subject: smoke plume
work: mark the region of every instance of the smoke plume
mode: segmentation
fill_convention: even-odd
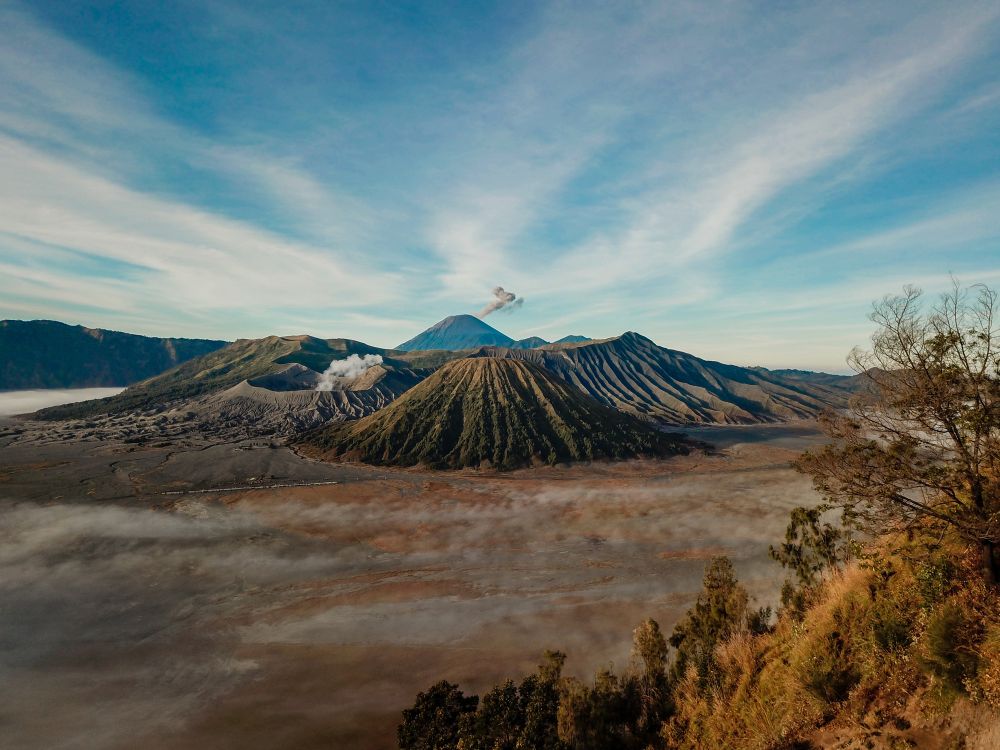
[[[493,312],[506,308],[510,311],[522,305],[524,300],[518,297],[515,293],[506,291],[503,287],[498,286],[492,290],[494,299],[483,308],[476,316],[481,319],[484,318]]]
[[[345,359],[332,361],[321,377],[315,389],[317,391],[333,391],[338,379],[352,379],[361,375],[370,368],[383,362],[383,358],[376,354],[367,354],[361,357],[356,354],[352,354]]]

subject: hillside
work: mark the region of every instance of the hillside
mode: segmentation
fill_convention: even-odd
[[[463,314],[445,318],[409,340],[397,346],[396,350],[405,351],[430,350],[457,350],[470,349],[483,346],[511,346],[516,343],[513,339],[472,315]]]
[[[814,417],[825,408],[846,405],[847,391],[822,383],[784,377],[766,370],[742,367],[704,360],[686,353],[661,347],[637,333],[629,332],[616,338],[572,344],[549,345],[541,349],[524,350],[483,348],[472,356],[505,357],[527,360],[539,365],[600,402],[628,413],[670,423],[761,423]]]
[[[425,356],[412,355],[413,362],[398,358],[407,354],[372,347],[364,343],[345,339],[324,340],[309,336],[271,336],[261,339],[241,339],[218,350],[184,363],[162,374],[131,386],[122,393],[110,398],[50,408],[37,413],[42,419],[62,419],[88,417],[101,414],[119,414],[152,409],[161,409],[168,405],[225,391],[246,381],[258,382],[257,388],[266,389],[264,378],[279,375],[287,370],[288,365],[297,364],[309,369],[315,378],[334,361],[353,355],[379,354],[387,370],[405,372],[406,388],[423,377],[421,370]],[[315,381],[301,383],[297,388],[310,393],[315,386]],[[281,391],[295,390],[285,384],[272,388]],[[392,392],[406,390],[402,385],[396,384]],[[429,360],[435,365],[440,361],[433,357]]]
[[[307,452],[334,459],[357,460],[371,464],[424,465],[434,468],[486,467],[509,469],[538,462],[552,463],[606,458],[611,459],[684,452],[684,447],[677,438],[660,432],[628,416],[598,404],[535,364],[515,360],[483,357],[449,362],[386,408],[360,421],[329,426],[305,436],[299,444]]]
[[[319,391],[314,388],[317,379],[317,372],[295,362],[279,372],[240,382],[222,391],[179,403],[173,412],[165,412],[168,418],[174,414],[194,414],[200,436],[212,435],[226,438],[266,436],[275,437],[291,435],[329,423],[364,417],[386,406],[421,380],[424,375],[416,371],[376,365],[357,377],[345,380],[330,390]]]
[[[903,548],[887,539],[866,548],[866,558],[829,572],[809,591],[803,610],[784,608],[773,621],[770,610],[754,609],[728,558],[714,558],[706,568],[703,588],[690,610],[677,622],[670,637],[650,618],[633,630],[633,659],[623,671],[600,670],[592,682],[562,675],[565,653],[548,651],[538,671],[517,683],[503,681],[478,700],[451,683],[439,682],[417,696],[414,706],[403,711],[399,735],[402,750],[502,746],[497,738],[515,738],[508,747],[594,748],[656,748],[660,750],[905,750],[996,750],[1000,741],[1000,594],[982,584],[975,552],[951,540],[944,545],[919,534]],[[445,703],[458,708],[447,724],[438,723],[435,708]],[[538,699],[538,685],[545,687],[544,702]]]
[[[124,386],[152,377],[184,362],[222,348],[226,345],[225,341],[178,338],[157,338],[42,320],[30,321],[4,320],[0,323],[0,390],[47,388],[70,388]]]

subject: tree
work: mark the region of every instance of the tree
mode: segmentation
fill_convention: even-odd
[[[565,747],[559,740],[558,729],[559,691],[562,671],[566,658],[564,653],[557,651],[546,651],[543,660],[536,673],[527,677],[522,681],[519,692],[523,707],[524,723],[521,738],[521,748],[535,750],[561,750]]]
[[[536,673],[528,676],[517,686],[510,680],[495,687],[482,698],[478,711],[464,717],[460,733],[459,750],[564,750],[558,735],[559,686],[565,655],[559,652],[547,651]]]
[[[810,595],[824,570],[837,567],[841,561],[848,559],[851,549],[852,541],[849,531],[849,519],[845,519],[841,528],[821,519],[832,507],[824,504],[813,508],[797,507],[792,510],[783,543],[769,547],[770,556],[795,575],[796,582],[786,579],[781,592],[781,604],[796,616],[803,614]]]
[[[560,740],[573,750],[629,750],[633,747],[630,717],[629,685],[608,669],[598,671],[592,688],[572,678],[564,684],[558,711],[558,729]]]
[[[668,659],[668,645],[657,622],[650,618],[641,623],[633,632],[633,661],[642,663],[635,679],[637,705],[634,710],[634,734],[638,740],[638,746],[643,748],[659,746],[662,724],[671,712],[670,687],[666,671]]]
[[[463,750],[517,750],[524,723],[524,713],[517,686],[510,679],[496,686],[482,697],[478,711],[473,715],[469,715],[460,732],[461,740],[459,747]]]
[[[413,708],[403,710],[403,720],[397,731],[400,750],[454,750],[458,744],[460,728],[468,717],[475,713],[478,703],[478,696],[465,696],[457,686],[446,681],[440,681],[424,692],[419,693]]]
[[[748,595],[737,579],[731,561],[723,555],[712,559],[706,569],[702,590],[699,594],[694,605],[676,626],[670,638],[670,643],[676,650],[676,655],[672,668],[672,677],[675,682],[683,677],[689,666],[694,666],[702,683],[708,682],[714,663],[715,646],[740,630],[759,631],[763,629],[770,614],[770,609],[750,611]]]
[[[849,360],[867,385],[866,392],[853,400],[849,413],[826,415],[823,423],[835,443],[799,458],[798,467],[813,477],[815,485],[828,501],[853,514],[872,534],[932,522],[954,531],[981,550],[983,576],[993,586],[1000,577],[997,549],[1000,538],[1000,332],[997,327],[997,292],[982,285],[963,290],[957,283],[925,313],[920,290],[907,287],[902,295],[888,297],[875,304],[871,318],[878,325],[868,350],[854,349]]]

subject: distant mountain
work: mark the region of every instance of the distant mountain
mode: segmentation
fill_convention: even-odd
[[[510,345],[510,348],[527,349],[537,348],[548,344],[549,342],[539,337],[535,336],[516,341]]]
[[[4,320],[0,322],[0,390],[125,386],[158,374],[186,361],[224,347],[226,341],[177,338],[157,338],[43,320],[28,321]]]
[[[601,405],[537,365],[522,361],[484,357],[451,361],[382,410],[360,420],[332,425],[307,434],[300,442],[301,450],[332,459],[357,460],[378,465],[423,465],[433,468],[487,467],[509,469],[527,465],[604,458],[608,459],[687,452],[682,441],[618,411]]]
[[[471,349],[483,346],[498,346],[507,347],[516,343],[513,339],[472,315],[463,314],[445,318],[416,336],[396,347],[397,350],[406,351],[429,350],[456,350]]]
[[[862,384],[854,379],[821,374],[781,373],[702,360],[690,354],[661,347],[637,333],[627,333],[613,339],[546,345],[541,348],[481,347],[460,351],[386,350],[353,340],[292,336],[237,341],[132,386],[113,398],[55,407],[38,412],[41,418],[54,419],[161,412],[183,408],[204,416],[209,424],[226,424],[234,430],[243,424],[256,433],[271,428],[277,435],[332,421],[366,416],[387,405],[449,361],[470,356],[500,358],[531,362],[598,402],[631,415],[671,424],[728,423],[762,423],[814,417],[827,407],[846,407],[850,395]],[[381,355],[382,363],[351,382],[340,382],[332,393],[314,391],[320,375],[332,361],[352,356]]]
[[[592,339],[588,337],[580,335],[568,335],[550,343],[556,344],[579,343],[591,341]]]
[[[765,370],[740,367],[701,359],[686,353],[665,348],[636,333],[630,332],[616,338],[531,350],[483,348],[473,356],[518,358],[536,363],[602,403],[632,414],[670,423],[759,423],[816,417],[825,408],[846,406],[848,391],[828,384],[778,375]]]
[[[853,376],[839,375],[821,372],[795,369],[783,369],[767,370],[763,368],[755,368],[783,378],[821,385],[850,392],[856,392],[859,386],[859,376]]]

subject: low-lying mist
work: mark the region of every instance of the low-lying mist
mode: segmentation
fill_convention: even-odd
[[[631,629],[644,617],[655,616],[667,630],[693,599],[708,558],[729,553],[750,590],[765,603],[779,587],[782,571],[767,559],[767,545],[781,536],[790,508],[814,499],[809,483],[786,467],[789,451],[733,445],[721,456],[693,456],[626,467],[476,476],[373,471],[346,475],[342,484],[163,499],[114,504],[70,493],[68,500],[18,502],[0,493],[0,682],[7,698],[0,715],[11,747],[176,749],[188,747],[390,747],[398,715],[417,691],[444,677],[478,690],[497,678],[526,671],[546,647],[567,650],[570,672],[584,676],[608,662],[625,663]],[[210,460],[215,478],[228,466],[235,477],[253,475],[264,456],[221,447],[171,454],[168,460],[115,458],[109,470],[124,467],[144,483],[199,476],[190,467]]]
[[[0,392],[0,417],[31,413],[44,408],[76,402],[109,397],[121,392],[124,388],[114,387],[112,388],[52,389],[44,389]]]

